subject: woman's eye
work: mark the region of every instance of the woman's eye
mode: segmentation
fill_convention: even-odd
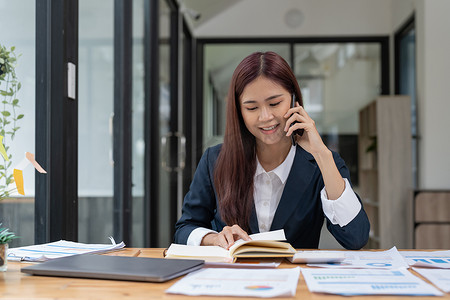
[[[282,102],[280,100],[279,102],[269,104],[271,105],[269,106],[276,106]]]
[[[256,107],[248,107],[247,110],[251,111],[256,110]]]

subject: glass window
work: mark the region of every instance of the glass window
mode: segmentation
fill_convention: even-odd
[[[132,108],[132,161],[132,194],[133,200],[132,207],[133,211],[132,218],[132,239],[133,247],[143,247],[144,243],[144,219],[144,204],[143,200],[144,194],[144,153],[145,149],[144,136],[144,44],[144,0],[133,0],[133,22],[132,26],[133,34],[133,64],[132,68],[133,76],[132,80],[133,90],[132,95],[133,99]]]
[[[14,168],[20,168],[21,161],[25,158],[25,152],[34,153],[35,145],[35,17],[35,0],[16,1],[0,0],[0,19],[1,37],[0,44],[6,51],[10,52],[12,47],[15,47],[14,51],[8,55],[16,58],[15,70],[17,81],[14,88],[10,71],[5,73],[4,79],[0,79],[0,90],[8,92],[11,87],[15,91],[13,95],[0,94],[1,108],[0,126],[1,130],[5,130],[3,142],[7,152],[12,157],[8,163],[0,156],[1,173],[7,173],[0,180],[0,192],[17,188],[14,183],[8,185],[5,179],[11,175]],[[0,203],[0,222],[3,227],[7,227],[21,237],[10,242],[10,247],[34,244],[34,202],[35,172],[32,165],[28,165],[23,171],[24,195],[20,195],[15,191]],[[15,99],[19,101],[14,109],[11,104]],[[17,129],[12,137],[13,128]],[[0,61],[0,66],[6,62]],[[21,88],[17,89],[20,81]],[[17,119],[20,114],[23,118]]]
[[[108,243],[108,238],[113,232],[113,166],[112,156],[113,146],[112,125],[114,96],[113,92],[114,76],[113,72],[114,60],[114,1],[80,0],[79,5],[79,101],[79,149],[78,170],[79,220],[79,241],[89,243]]]
[[[170,8],[165,0],[159,0],[159,90],[160,138],[167,142],[160,144],[160,156],[163,163],[159,165],[160,176],[159,181],[160,199],[158,207],[159,211],[159,217],[158,221],[159,225],[159,245],[169,245],[172,239],[171,230],[174,225],[170,223],[170,191],[171,170],[164,166],[170,165],[170,153],[169,142],[172,136],[170,132],[171,102],[170,72],[171,68],[170,63],[170,20],[171,12]]]
[[[413,179],[413,187],[418,187],[417,162],[418,157],[417,150],[418,146],[417,133],[417,109],[416,86],[416,61],[415,50],[416,52],[415,32],[415,28],[411,28],[406,32],[404,32],[400,38],[399,49],[399,89],[398,93],[402,95],[409,95],[411,99],[411,113],[412,147],[412,157]]]
[[[374,99],[380,93],[381,47],[378,43],[322,43],[318,44],[307,44],[295,45],[294,52],[294,72],[298,80],[302,93],[305,109],[315,122],[318,130],[327,146],[332,150],[336,151],[344,158],[351,174],[351,179],[354,186],[358,186],[358,147],[357,143],[359,128],[359,110]]]

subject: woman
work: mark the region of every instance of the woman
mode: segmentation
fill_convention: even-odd
[[[313,121],[302,107],[302,97],[296,78],[286,61],[274,52],[257,52],[248,56],[237,66],[231,81],[227,104],[225,137],[223,144],[208,148],[201,158],[189,191],[184,200],[182,216],[176,225],[175,243],[193,245],[217,245],[227,249],[238,239],[250,240],[248,234],[284,228],[287,240],[294,248],[317,248],[325,215],[328,229],[341,245],[347,249],[360,249],[367,243],[370,224],[359,199],[351,188],[349,172],[344,162],[337,153],[330,151],[324,144]],[[290,138],[296,130],[304,131],[302,135],[295,135],[292,143]],[[297,100],[295,107],[290,107],[293,95]]]

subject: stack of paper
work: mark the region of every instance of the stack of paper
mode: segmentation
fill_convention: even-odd
[[[87,244],[67,241],[63,240],[55,242],[44,244],[21,247],[8,249],[8,260],[13,261],[43,261],[77,254],[92,253],[102,253],[123,248],[126,245],[122,242],[117,245],[112,238],[111,240],[112,244]]]

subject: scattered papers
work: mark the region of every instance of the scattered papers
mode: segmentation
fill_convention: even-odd
[[[260,269],[256,270],[250,269],[203,269],[189,274],[167,289],[166,293],[196,296],[200,295],[219,296],[261,297],[291,297],[295,296],[300,272],[300,267],[295,268],[273,269]]]
[[[86,244],[62,240],[60,241],[44,244],[21,247],[8,249],[8,261],[29,261],[40,262],[61,257],[69,256],[77,254],[94,253],[102,253],[123,248],[126,245],[122,242],[117,245],[112,239],[112,244]]]
[[[302,268],[302,273],[308,287],[311,292],[328,293],[348,296],[357,295],[398,295],[421,296],[439,296],[443,295],[440,291],[412,274],[405,268],[401,268],[393,270],[355,269],[310,269]]]
[[[332,263],[338,263],[343,261],[346,257],[344,251],[326,251],[312,250],[310,251],[298,251],[293,257],[287,258],[292,263],[311,263],[315,264]]]
[[[447,293],[450,293],[450,270],[448,269],[425,269],[413,268],[413,270],[425,277],[425,278],[431,282],[436,286],[443,291]]]
[[[390,249],[385,251],[344,251],[345,255],[345,259],[341,263],[318,264],[308,264],[308,266],[320,267],[327,268],[356,268],[379,269],[385,269],[408,268],[408,265],[405,261],[402,256],[398,251],[396,247]],[[325,253],[335,253],[337,252],[342,253],[342,251],[322,251]]]
[[[442,251],[402,251],[401,254],[409,265],[415,267],[437,268],[450,269],[450,250],[446,250]]]

